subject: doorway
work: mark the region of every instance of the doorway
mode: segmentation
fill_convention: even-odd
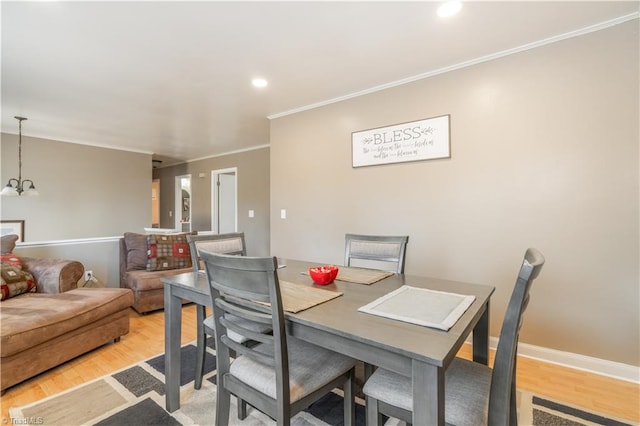
[[[211,196],[212,204],[212,229],[214,233],[219,234],[233,232],[237,232],[237,168],[232,168],[216,170],[212,171],[212,192]]]
[[[188,175],[175,176],[175,209],[174,211],[175,229],[181,232],[191,232],[191,176],[189,173]]]
[[[152,206],[151,212],[152,210],[151,226],[154,228],[159,228],[160,224],[160,198],[159,200],[160,192],[160,179],[153,179],[152,184],[152,192],[151,196]]]

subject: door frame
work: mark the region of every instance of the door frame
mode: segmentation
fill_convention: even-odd
[[[181,180],[184,178],[190,178],[190,187],[191,191],[190,195],[189,222],[189,232],[191,229],[192,207],[192,174],[185,174],[183,175],[175,176],[174,197],[175,201],[174,206],[174,225],[177,232],[182,232],[182,223],[181,221],[183,204],[182,206],[182,187]]]
[[[216,208],[219,203],[219,193],[217,190],[217,177],[221,174],[227,174],[233,172],[235,179],[235,192],[234,196],[235,204],[234,232],[237,232],[238,228],[238,172],[237,167],[232,167],[230,168],[211,170],[211,228],[214,234],[220,234],[219,229],[218,220],[219,216],[218,209]]]
[[[161,212],[160,195],[160,189],[161,179],[157,178],[152,180],[152,207],[151,228],[155,225],[160,226],[161,220],[161,215],[160,210]],[[157,223],[154,223],[153,218],[154,220],[154,209],[157,214]],[[155,194],[153,193],[155,188]],[[154,194],[155,196],[155,201],[154,198]]]

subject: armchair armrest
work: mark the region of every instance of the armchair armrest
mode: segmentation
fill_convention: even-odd
[[[57,259],[21,257],[23,265],[23,269],[31,273],[36,280],[38,293],[61,293],[76,288],[78,282],[82,277],[84,273],[84,268],[83,264],[77,261]]]

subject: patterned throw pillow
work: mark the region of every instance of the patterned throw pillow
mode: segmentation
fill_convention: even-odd
[[[11,254],[1,255],[1,262],[0,273],[1,277],[0,286],[1,296],[0,300],[4,300],[30,291],[34,292],[36,288],[36,283],[34,277],[28,272],[22,270],[22,263],[19,258]]]
[[[191,267],[192,265],[188,242],[185,234],[175,234],[169,235],[155,234],[147,235],[147,258],[146,271],[155,271],[177,269]]]
[[[22,270],[22,262],[20,258],[16,256],[12,253],[8,254],[4,254],[0,255],[0,260],[4,266],[4,264],[7,264],[13,266],[21,270]]]

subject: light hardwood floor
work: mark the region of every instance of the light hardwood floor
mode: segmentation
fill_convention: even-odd
[[[130,333],[122,338],[120,342],[106,345],[14,387],[9,389],[0,399],[2,424],[11,424],[8,413],[10,407],[24,405],[57,393],[164,352],[164,319],[162,311],[142,316],[137,314],[132,310],[130,316]],[[518,361],[518,387],[543,396],[633,422],[640,422],[640,385],[520,357]],[[195,309],[193,305],[183,307],[183,316],[182,339],[183,344],[195,340]],[[460,351],[460,356],[469,357],[471,349],[467,345]]]

